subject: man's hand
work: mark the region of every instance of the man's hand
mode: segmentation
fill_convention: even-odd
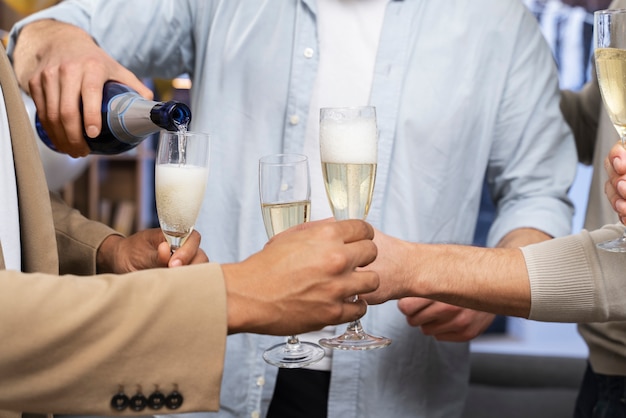
[[[83,138],[83,129],[92,139],[100,133],[102,123],[101,115],[102,92],[105,81],[114,80],[127,85],[146,98],[153,98],[153,93],[140,80],[113,59],[96,44],[91,36],[78,27],[52,20],[41,20],[28,25],[21,30],[13,55],[14,69],[21,87],[30,94],[37,108],[37,113],[42,124],[57,149],[74,157],[87,155],[90,151]],[[82,97],[84,125],[82,122],[79,105]]]
[[[494,315],[489,313],[459,307],[423,298],[411,297],[398,300],[398,306],[401,312],[407,317],[407,321],[411,326],[420,327],[424,334],[432,336],[440,341],[463,342],[471,340],[484,332],[494,319]]]
[[[378,275],[374,272],[358,272],[355,268],[364,266],[375,259],[377,251],[372,241],[374,233],[371,225],[359,220],[349,220],[338,222],[319,221],[292,228],[275,236],[268,242],[263,250],[240,263],[223,265],[227,291],[229,332],[255,332],[280,335],[296,334],[320,329],[326,325],[343,323],[355,320],[366,313],[365,301],[351,302],[353,295],[374,291],[379,284]]]
[[[421,276],[419,270],[424,264],[420,262],[423,255],[415,245],[375,230],[374,242],[379,250],[375,261],[363,269],[377,272],[380,278],[380,284],[375,292],[360,296],[370,304],[380,304],[392,299],[398,299],[408,296],[416,296],[415,291],[424,290],[420,287],[419,282]]]
[[[170,248],[160,229],[154,228],[133,234],[127,238],[117,235],[111,235],[105,239],[98,250],[97,263],[99,273],[113,273],[120,274],[145,269],[163,267],[174,267],[182,265],[193,264],[208,262],[208,256],[199,248],[200,242],[200,234],[194,230],[183,245],[170,256]]]
[[[395,238],[376,230],[376,235],[374,241],[378,248],[378,256],[374,262],[365,268],[379,272],[380,280],[380,287],[373,293],[361,296],[369,303],[381,303],[390,299],[400,299],[398,303],[399,309],[407,318],[407,322],[413,326],[420,327],[423,333],[442,341],[467,341],[481,334],[493,320],[495,315],[418,297],[409,297],[430,293],[429,283],[424,281],[424,277],[438,277],[436,270],[445,266],[433,265],[429,255],[429,250],[435,249],[426,245],[412,244]]]

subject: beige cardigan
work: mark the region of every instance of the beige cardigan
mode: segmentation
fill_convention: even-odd
[[[32,129],[28,121],[15,78],[4,50],[0,47],[0,79],[7,107],[16,170],[21,234],[23,272],[6,271],[0,252],[0,410],[97,415],[115,414],[110,405],[111,398],[121,388],[130,398],[140,390],[147,397],[157,388],[166,395],[177,387],[185,400],[179,412],[218,410],[220,388],[227,331],[225,289],[220,265],[212,264],[138,272],[125,275],[94,275],[96,250],[104,238],[114,232],[103,225],[87,220],[55,198],[50,199]],[[58,275],[59,271],[83,276]],[[0,412],[0,417],[10,416],[8,412]],[[157,412],[145,409],[143,415]],[[169,413],[164,407],[158,413]],[[132,414],[127,408],[124,414]]]

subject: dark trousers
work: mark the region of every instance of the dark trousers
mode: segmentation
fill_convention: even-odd
[[[280,368],[278,374],[277,381],[272,399],[268,411],[267,418],[327,418],[328,391],[330,382],[330,372],[304,369],[290,369]]]
[[[576,406],[574,418],[626,418],[626,376],[614,376],[598,374],[594,372],[588,363],[578,396]]]

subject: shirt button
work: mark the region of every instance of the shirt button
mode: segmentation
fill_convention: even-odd
[[[290,115],[289,121],[291,125],[297,125],[299,122],[299,116],[297,115],[292,115],[291,117]]]
[[[303,54],[305,58],[312,58],[314,54],[314,50],[311,48],[305,48]]]
[[[251,414],[251,418],[260,418],[260,412],[258,411],[253,411]]]
[[[264,377],[258,377],[256,381],[256,385],[259,386],[263,386],[265,384],[265,380]]]

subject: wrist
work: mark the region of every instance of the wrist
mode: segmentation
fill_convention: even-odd
[[[237,277],[241,277],[240,265],[234,264],[222,264],[222,270],[225,284],[227,299],[227,318],[228,334],[233,334],[243,332],[245,332],[249,325],[246,316],[247,310],[244,302],[242,304],[242,296],[236,285]]]
[[[407,284],[409,294],[427,298],[433,298],[446,293],[448,283],[445,278],[455,266],[451,261],[450,247],[445,245],[433,244],[413,244],[417,248],[407,254],[419,254],[419,258],[410,257],[402,259],[409,260],[413,259],[413,273],[404,279]]]
[[[96,268],[98,273],[115,273],[115,268],[116,252],[120,241],[124,239],[122,236],[113,234],[106,237],[99,246],[96,255]]]

